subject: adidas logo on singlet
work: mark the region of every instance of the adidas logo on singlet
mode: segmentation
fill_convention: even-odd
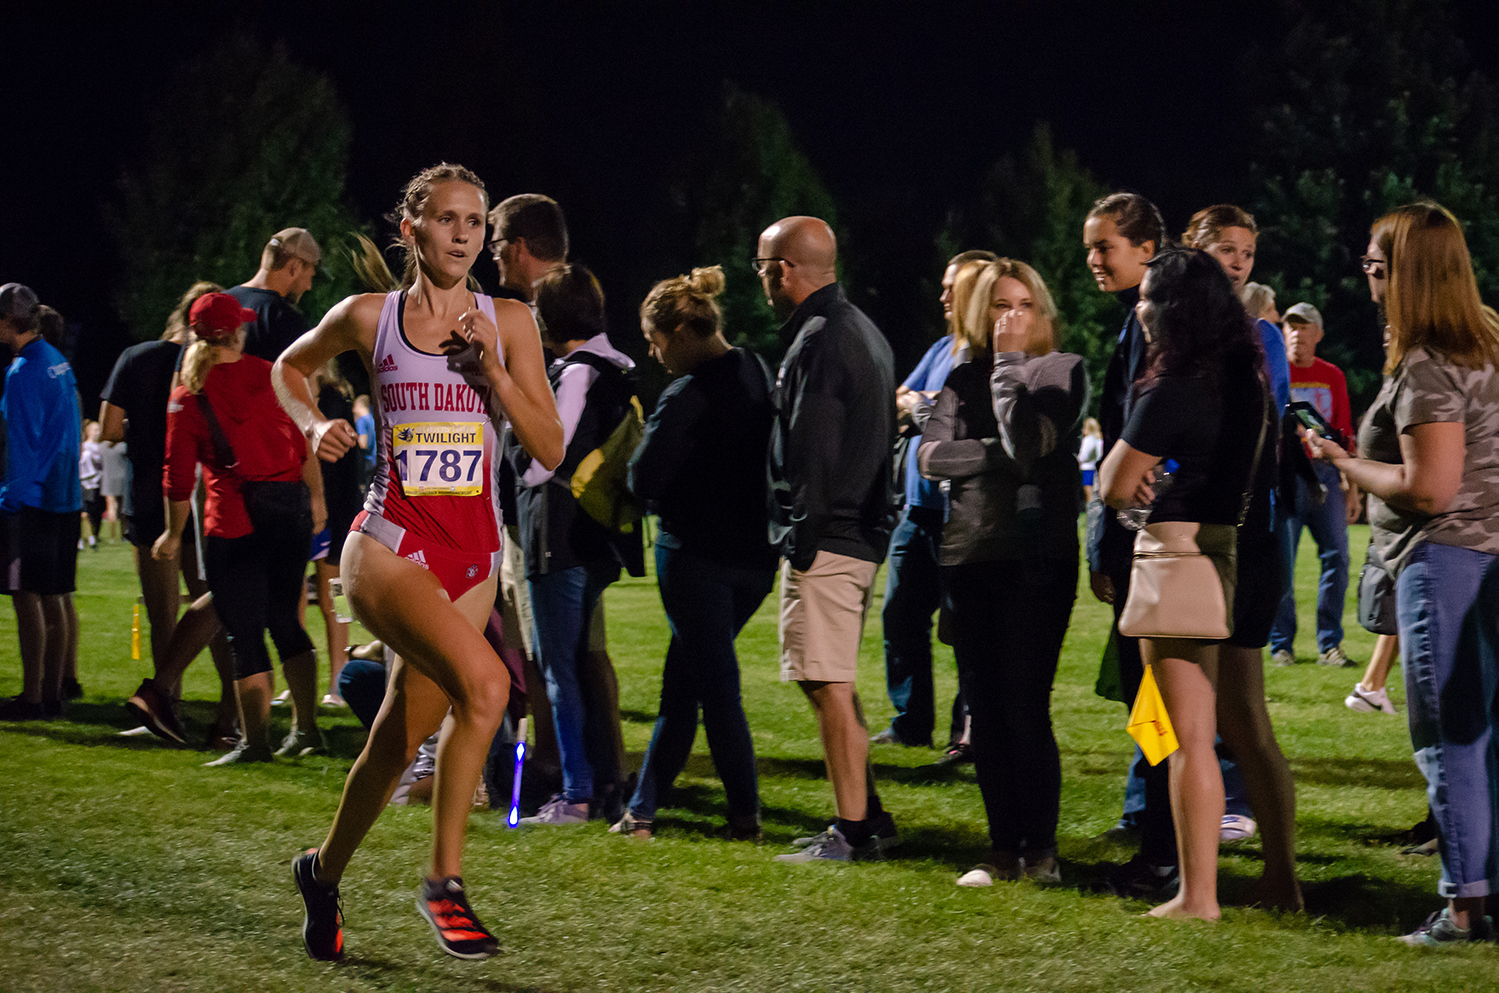
[[[425,569],[429,567],[422,550],[418,549],[405,558],[416,563]]]
[[[398,368],[393,354],[388,354],[381,361],[376,370],[377,374],[381,374],[391,372],[396,372]]]

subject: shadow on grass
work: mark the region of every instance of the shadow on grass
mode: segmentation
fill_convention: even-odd
[[[182,709],[189,744],[179,745],[150,734],[127,736],[120,733],[136,726],[121,702],[101,703],[70,703],[63,718],[40,721],[7,723],[4,727],[9,732],[70,744],[97,747],[101,746],[133,751],[169,750],[180,751],[196,751],[208,755],[207,740],[213,728],[214,703],[201,701],[188,701]],[[362,751],[367,733],[361,726],[345,722],[331,723],[325,718],[320,724],[329,747],[328,757],[353,759]],[[289,714],[272,713],[271,723],[274,730],[290,722]]]
[[[383,988],[396,983],[411,983],[413,988],[429,988],[432,980],[430,964],[415,960],[401,961],[349,954],[337,970],[341,977],[364,980]],[[499,993],[561,993],[546,988],[509,982],[502,979],[468,973],[462,980],[464,989],[490,990]],[[504,948],[495,959],[498,968],[503,968]]]
[[[1288,756],[1293,778],[1298,785],[1377,787],[1387,789],[1426,789],[1426,783],[1413,759],[1396,760],[1352,757],[1293,758]]]

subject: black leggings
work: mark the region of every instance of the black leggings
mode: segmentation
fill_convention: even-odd
[[[1060,758],[1051,723],[1050,698],[1062,644],[1076,596],[1078,564],[1073,560],[991,561],[941,567],[944,598],[950,612],[952,644],[971,721],[971,747],[994,848],[1038,858],[1055,853],[1061,786]]]
[[[225,627],[232,653],[235,679],[243,679],[272,669],[264,639],[268,628],[282,661],[313,649],[313,643],[298,619],[298,598],[304,595],[304,579],[311,541],[311,517],[297,525],[231,539],[208,535],[205,546],[205,563],[209,588],[213,595],[215,611]]]

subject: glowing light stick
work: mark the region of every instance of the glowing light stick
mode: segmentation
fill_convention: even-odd
[[[508,826],[513,828],[518,826],[519,816],[519,804],[523,766],[526,748],[527,718],[522,717],[518,723],[515,750],[515,763],[513,779],[511,804],[507,820]]]

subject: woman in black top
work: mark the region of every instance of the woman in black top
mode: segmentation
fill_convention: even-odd
[[[984,885],[996,878],[1028,877],[1044,882],[1059,881],[1055,852],[1061,783],[1060,759],[1050,720],[1050,696],[1064,636],[1076,596],[1081,475],[1075,458],[1090,389],[1081,357],[1054,350],[1055,305],[1039,275],[1026,264],[1001,258],[980,273],[963,322],[969,360],[954,367],[937,399],[916,457],[924,477],[950,480],[948,515],[939,552],[944,603],[950,618],[954,652],[971,718],[971,747],[988,820],[992,849],[989,862],[961,878],[961,885]]]
[[[627,813],[611,830],[641,838],[651,835],[659,796],[682,770],[692,749],[700,705],[710,751],[726,792],[731,838],[755,838],[760,833],[757,776],[752,741],[742,704],[735,637],[771,590],[779,558],[767,539],[765,454],[773,415],[768,370],[758,357],[725,341],[718,299],[724,288],[723,270],[716,266],[656,284],[641,306],[642,329],[653,357],[678,377],[661,396],[630,467],[630,488],[661,520],[656,547],[658,585],[672,634],[664,665],[659,715]]]
[[[1271,446],[1273,414],[1258,335],[1219,264],[1204,251],[1175,249],[1163,252],[1150,262],[1137,312],[1150,343],[1149,364],[1124,431],[1100,470],[1102,494],[1111,508],[1152,505],[1148,524],[1178,521],[1235,528],[1241,523],[1261,432]],[[1294,794],[1288,767],[1277,746],[1264,703],[1263,672],[1258,653],[1220,652],[1221,643],[1179,638],[1142,638],[1142,656],[1152,666],[1181,746],[1170,758],[1171,799],[1180,857],[1180,889],[1176,897],[1150,911],[1155,916],[1218,918],[1216,863],[1224,801],[1223,781],[1214,744],[1219,733],[1240,763],[1251,805],[1262,827],[1265,857],[1260,901],[1273,906],[1299,910],[1302,902],[1294,870]],[[1179,464],[1169,488],[1155,501],[1153,470],[1169,457]]]

